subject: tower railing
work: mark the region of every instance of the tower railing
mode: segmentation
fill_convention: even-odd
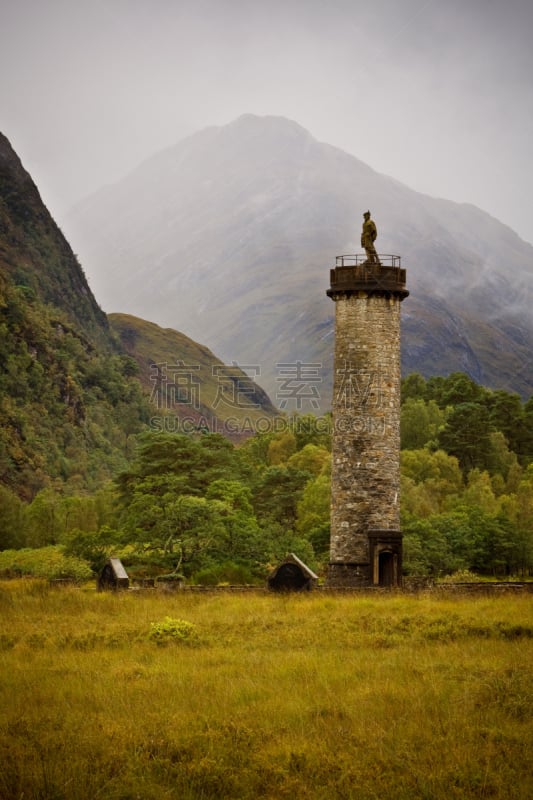
[[[372,294],[392,294],[397,295],[402,299],[409,294],[406,288],[406,270],[401,267],[401,257],[393,254],[376,254],[377,262],[370,262],[366,254],[345,254],[336,257],[336,266],[330,270],[330,288],[327,293],[331,297],[341,292],[363,291]]]
[[[340,255],[336,257],[336,266],[339,267],[366,266],[383,266],[400,268],[401,264],[401,258],[399,255],[389,254],[378,254],[377,257],[379,261],[379,264],[369,264],[367,255],[363,253],[358,254]]]

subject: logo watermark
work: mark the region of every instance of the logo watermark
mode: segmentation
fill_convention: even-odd
[[[317,385],[323,381],[319,373],[322,368],[322,363],[306,363],[298,361],[290,363],[280,363],[276,364],[279,375],[275,380],[281,384],[278,388],[276,396],[280,409],[285,410],[289,401],[294,401],[296,410],[302,410],[307,400],[314,411],[320,408],[320,396]]]
[[[321,362],[289,361],[275,363],[277,389],[275,399],[281,414],[250,414],[261,409],[261,393],[255,381],[263,374],[259,364],[217,364],[210,367],[178,361],[152,364],[150,378],[152,389],[150,398],[154,407],[163,413],[151,417],[150,424],[151,430],[190,434],[199,431],[220,433],[229,437],[288,432],[302,433],[302,426],[313,424],[313,432],[319,434],[335,432],[358,435],[386,435],[386,420],[372,413],[383,403],[383,379],[380,371],[364,371],[347,360],[336,371],[334,406],[336,410],[334,422],[330,416],[314,416],[320,409],[321,394],[319,388],[323,381]],[[208,371],[209,389],[200,376]],[[180,414],[171,414],[179,408]],[[213,400],[213,383],[215,387],[215,396]]]
[[[180,360],[172,363],[164,362],[151,364],[150,381],[152,385],[150,400],[160,410],[172,409],[176,404],[200,410],[205,404],[202,399],[202,394],[206,388],[200,378],[202,368],[200,364],[187,364]],[[297,361],[291,362],[280,362],[275,365],[278,387],[274,398],[281,410],[292,409],[299,411],[310,410],[315,411],[320,408],[321,397],[318,386],[324,381],[321,375],[322,363]],[[221,407],[237,409],[257,409],[261,407],[258,395],[256,379],[261,377],[261,366],[256,364],[240,364],[233,362],[226,365],[212,365],[210,375],[216,385],[215,397],[210,407],[215,411]]]
[[[354,366],[348,360],[335,370],[336,376],[336,385],[335,400],[337,405],[346,408],[351,408],[355,406],[380,407],[382,403],[382,377],[380,372],[363,370]]]

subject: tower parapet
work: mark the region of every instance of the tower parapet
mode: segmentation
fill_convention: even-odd
[[[336,266],[330,270],[330,288],[326,292],[333,300],[338,292],[363,292],[368,295],[374,295],[393,294],[402,300],[409,295],[406,285],[406,270],[401,267],[401,257],[395,254],[379,255],[379,263],[369,263],[363,255],[341,255],[336,257]]]
[[[409,293],[406,288],[406,270],[401,268],[399,255],[376,255],[377,261],[370,263],[361,255],[338,255],[335,266],[330,272],[330,287],[326,292],[335,303],[335,359],[334,363],[332,477],[330,563],[328,573],[328,586],[401,585],[402,540],[399,511],[400,473],[400,303]]]

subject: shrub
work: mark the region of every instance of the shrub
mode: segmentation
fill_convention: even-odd
[[[483,580],[481,577],[467,569],[462,569],[454,572],[454,573],[447,575],[440,579],[440,582],[445,583],[469,583],[482,582]]]
[[[150,629],[149,638],[157,642],[158,644],[163,645],[173,642],[193,641],[197,636],[194,624],[187,621],[166,616],[162,621],[150,623]]]
[[[92,575],[91,569],[87,562],[74,556],[68,556],[64,554],[63,549],[59,546],[49,546],[36,549],[8,550],[0,552],[0,577],[31,577],[44,578],[48,580],[65,579],[70,579],[80,583],[91,579]]]
[[[209,586],[214,586],[222,584],[231,585],[240,585],[251,584],[257,582],[254,577],[250,568],[244,565],[231,562],[227,562],[210,566],[197,571],[193,576],[193,580],[195,584]]]

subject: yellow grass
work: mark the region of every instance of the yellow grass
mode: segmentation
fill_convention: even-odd
[[[212,798],[384,799],[531,798],[533,607],[530,597],[441,599],[431,596],[281,596],[256,594],[162,595],[153,591],[99,594],[91,590],[54,589],[35,581],[1,583],[0,797],[8,800]],[[168,618],[193,622],[195,637],[162,645],[150,636],[151,624]]]

